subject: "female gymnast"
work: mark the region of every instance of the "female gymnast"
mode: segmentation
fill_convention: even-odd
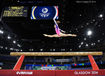
[[[78,35],[74,34],[65,34],[65,31],[61,30],[58,25],[60,22],[61,21],[57,21],[57,23],[54,18],[54,21],[55,25],[54,26],[56,34],[51,35],[43,34],[44,36],[49,37],[70,37],[68,36],[76,37]]]

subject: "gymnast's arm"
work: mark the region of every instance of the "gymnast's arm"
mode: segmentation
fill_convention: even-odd
[[[60,29],[60,31],[63,33],[67,33],[65,31]]]

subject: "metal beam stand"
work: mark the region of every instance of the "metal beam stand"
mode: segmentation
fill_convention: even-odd
[[[99,68],[94,59],[92,55],[88,55],[88,57],[89,59],[93,70],[99,70]]]
[[[21,55],[13,69],[14,70],[20,70],[21,67],[25,56],[23,55]]]

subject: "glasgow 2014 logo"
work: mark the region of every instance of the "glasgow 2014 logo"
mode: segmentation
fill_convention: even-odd
[[[43,13],[47,13],[48,11],[48,9],[47,8],[43,8],[42,11]]]
[[[48,8],[42,8],[42,12],[40,14],[41,17],[45,17],[44,18],[49,16],[51,14],[49,13],[48,12]]]
[[[31,15],[31,19],[38,19],[36,20],[41,19],[58,19],[58,6],[33,6],[32,9]]]

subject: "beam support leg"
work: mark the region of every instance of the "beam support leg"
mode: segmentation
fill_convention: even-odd
[[[21,55],[13,69],[14,70],[20,70],[21,67],[25,56],[23,55]]]
[[[89,59],[93,70],[99,70],[99,68],[94,59],[92,55],[88,55],[88,57]]]

